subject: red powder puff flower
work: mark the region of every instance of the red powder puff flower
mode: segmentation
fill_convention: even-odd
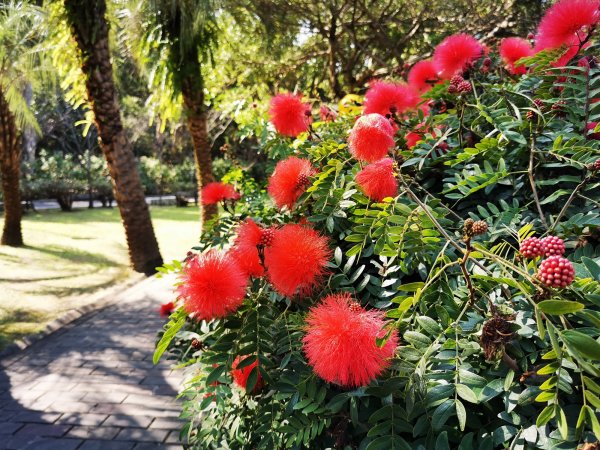
[[[238,264],[231,255],[213,250],[190,259],[183,268],[181,279],[182,283],[178,288],[178,292],[184,300],[184,308],[190,314],[194,314],[198,319],[209,320],[224,317],[233,312],[242,304],[245,295],[248,282],[248,278]]]
[[[298,224],[288,224],[275,231],[271,246],[265,248],[264,254],[268,277],[275,290],[286,296],[292,296],[298,293],[302,295],[309,293],[325,273],[325,266],[330,257],[331,253],[328,247],[328,239],[324,236],[319,235],[315,230]]]
[[[334,121],[337,117],[337,116],[336,112],[327,106],[325,105],[321,105],[320,107],[319,114],[321,121],[330,122]]]
[[[377,346],[376,339],[385,336],[384,312],[375,310],[367,311],[347,294],[338,294],[325,297],[320,304],[310,309],[306,321],[306,334],[303,339],[304,351],[310,364],[317,375],[326,381],[348,387],[365,386],[382,373],[388,366],[398,344],[398,336],[395,330],[382,348]]]
[[[277,132],[285,136],[296,137],[301,133],[308,131],[312,119],[309,105],[302,102],[302,95],[280,94],[275,96],[271,99],[269,112],[270,120],[274,125]]]
[[[350,152],[356,159],[369,162],[373,162],[385,157],[390,149],[394,147],[395,143],[393,138],[394,130],[388,119],[379,114],[374,113],[360,117],[355,123],[348,138],[348,143]]]
[[[419,101],[418,95],[409,86],[379,81],[375,81],[371,83],[364,97],[364,113],[367,114],[375,113],[383,115],[401,113],[416,107]]]
[[[387,197],[396,197],[398,190],[398,184],[393,170],[394,162],[391,158],[385,158],[363,168],[356,176],[356,181],[366,195],[371,199],[375,201],[381,201]]]
[[[408,73],[408,79],[409,85],[419,93],[424,93],[431,89],[439,80],[437,73],[436,65],[430,60],[417,62]]]
[[[237,236],[234,242],[234,245],[230,252],[232,256],[236,259],[239,265],[248,276],[261,277],[265,274],[259,255],[257,246],[262,243],[263,235],[263,229],[256,224],[250,217],[238,226],[237,232]]]
[[[312,165],[308,160],[292,156],[282,161],[278,162],[273,173],[269,179],[268,192],[279,209],[285,206],[292,210],[294,204],[310,184],[309,177],[315,175],[316,171]]]
[[[439,75],[444,79],[448,79],[457,74],[462,74],[468,67],[473,62],[479,58],[484,54],[484,48],[475,38],[467,34],[460,33],[450,36],[444,39],[435,49],[433,57],[433,61],[437,68]]]
[[[167,302],[169,303],[162,304],[159,309],[159,313],[161,317],[166,317],[171,315],[175,308],[175,306],[173,302]]]
[[[258,366],[258,358],[251,364],[240,369],[237,369],[238,364],[250,356],[237,356],[234,361],[232,365],[232,369],[231,373],[235,384],[246,391],[247,381],[249,376],[253,368]],[[257,372],[257,380],[255,385],[252,391],[254,393],[260,391],[263,386],[263,381],[260,372]]]
[[[226,200],[238,200],[241,196],[235,189],[232,185],[219,182],[213,182],[208,184],[201,190],[202,204],[207,205],[215,204],[221,201]]]
[[[534,52],[528,40],[515,37],[510,38],[502,39],[499,48],[499,52],[510,73],[516,75],[526,73],[526,66],[522,65],[516,67],[515,62],[524,57],[532,56]]]
[[[577,45],[585,40],[589,31],[600,19],[600,1],[596,0],[560,0],[547,10],[539,24],[536,39],[536,45],[539,40],[544,48],[557,48],[563,45]]]

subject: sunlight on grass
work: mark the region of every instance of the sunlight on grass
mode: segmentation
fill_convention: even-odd
[[[72,212],[48,211],[27,214],[23,221],[23,230],[26,246],[22,248],[0,247],[0,348],[7,342],[42,329],[48,321],[52,320],[67,310],[82,306],[91,302],[90,294],[124,281],[133,273],[129,266],[125,237],[117,209],[96,209],[76,210]],[[197,243],[199,236],[199,213],[197,208],[155,207],[150,210],[161,252],[165,261],[183,258],[188,250]]]

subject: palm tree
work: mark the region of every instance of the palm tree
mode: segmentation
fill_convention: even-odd
[[[92,109],[102,149],[108,164],[109,172],[113,181],[115,196],[124,226],[131,260],[135,270],[149,275],[155,272],[155,267],[160,266],[162,261],[137,168],[136,161],[122,123],[110,56],[109,43],[109,30],[106,18],[106,0],[64,0],[66,16],[80,53],[82,71],[84,75],[88,99]]]
[[[129,36],[135,43],[135,52],[142,66],[146,68],[153,91],[151,99],[164,106],[159,114],[164,122],[174,110],[173,103],[183,103],[185,118],[193,143],[199,193],[206,184],[214,181],[211,156],[211,144],[208,133],[202,66],[211,59],[211,51],[217,44],[216,6],[213,0],[135,0],[129,11]],[[217,212],[216,205],[202,208],[202,216],[204,222],[214,216]]]
[[[21,225],[22,211],[20,191],[20,169],[22,149],[21,140],[21,133],[24,127],[30,126],[39,131],[36,120],[29,107],[24,95],[28,87],[44,72],[41,62],[41,53],[37,47],[43,28],[44,18],[40,9],[23,2],[12,1],[0,4],[0,170],[4,200],[4,226],[1,241],[2,245],[23,246],[23,241]]]

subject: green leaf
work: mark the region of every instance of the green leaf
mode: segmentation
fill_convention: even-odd
[[[536,422],[536,426],[538,427],[542,427],[543,426],[551,420],[554,416],[556,411],[555,409],[555,405],[547,405],[542,411],[537,418]]]
[[[466,411],[464,405],[458,400],[456,400],[456,412],[459,424],[460,430],[464,432],[467,417],[466,416]],[[436,444],[436,449],[438,448]]]
[[[407,331],[404,335],[404,339],[411,344],[417,348],[427,347],[431,344],[431,340],[425,335],[421,333],[413,331]]]
[[[432,416],[431,424],[434,431],[439,431],[453,414],[455,410],[454,407],[455,403],[455,399],[448,399],[436,408]]]
[[[157,345],[153,357],[153,364],[156,365],[174,337],[181,328],[182,328],[186,321],[186,313],[181,308],[171,315],[171,319],[166,326],[166,330]]]
[[[600,281],[600,265],[593,260],[587,257],[582,257],[581,261],[585,266],[596,281]]]
[[[600,440],[600,424],[594,410],[587,405],[583,406],[586,410],[587,415],[593,432],[596,437],[596,439]]]
[[[478,400],[476,394],[467,386],[463,384],[456,384],[455,388],[458,395],[465,400],[471,403],[478,403]]]
[[[559,300],[544,300],[538,304],[539,309],[541,309],[544,313],[552,315],[561,315],[576,312],[584,308],[584,305],[581,303],[573,301]]]
[[[254,389],[256,385],[258,378],[258,367],[256,366],[254,367],[253,367],[247,379],[245,389],[247,393],[252,392]]]
[[[577,354],[586,359],[600,360],[600,343],[589,336],[578,331],[572,330],[567,330],[561,333],[561,335],[563,341],[572,353]]]
[[[439,334],[442,330],[438,323],[430,317],[426,316],[420,316],[416,318],[416,319],[420,326],[431,335]]]
[[[560,432],[562,437],[566,440],[568,436],[568,425],[565,413],[564,412],[560,406],[556,405],[556,409],[558,410],[558,414],[557,412],[556,417],[559,432]]]
[[[210,372],[205,381],[206,385],[210,385],[218,380],[225,370],[225,367],[226,366],[222,365],[215,368]]]

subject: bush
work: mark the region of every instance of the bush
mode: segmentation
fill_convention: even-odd
[[[190,377],[183,392],[185,425],[182,434],[193,448],[487,449],[500,448],[571,448],[600,439],[600,309],[600,149],[588,124],[600,118],[600,103],[593,101],[600,88],[600,72],[595,63],[559,69],[550,65],[565,49],[542,51],[528,60],[529,74],[512,77],[493,56],[472,61],[461,79],[444,80],[422,95],[429,114],[411,104],[398,107],[395,87],[374,85],[367,94],[367,110],[377,103],[393,122],[395,142],[389,149],[379,127],[363,133],[356,128],[348,149],[347,136],[357,118],[342,105],[335,121],[313,123],[292,142],[270,132],[262,148],[272,157],[301,157],[314,166],[316,174],[298,163],[277,166],[268,191],[281,205],[291,200],[293,208],[276,209],[266,196],[265,187],[238,169],[223,181],[234,183],[244,194],[243,201],[214,221],[193,255],[160,269],[180,274],[177,305],[158,342],[155,361],[168,349],[169,357],[188,367]],[[225,273],[207,263],[221,249],[228,251],[222,261],[236,260],[241,268],[254,272],[243,300],[229,290]],[[367,165],[356,158],[371,157],[377,141],[395,164]],[[331,251],[319,283],[320,254],[315,242],[325,236]],[[401,338],[392,360],[381,362],[375,356],[395,342],[397,332]],[[209,275],[220,295],[206,295],[200,278]],[[332,347],[317,339],[316,327],[337,324],[325,334]],[[208,314],[225,300],[231,301],[231,314]],[[356,301],[333,304],[329,295],[349,293]],[[379,329],[367,341],[364,320]],[[296,239],[289,238],[291,227],[300,227]],[[379,327],[381,311],[389,322]],[[245,220],[253,217],[259,231]]]
[[[51,198],[57,200],[62,211],[71,211],[74,199],[84,193],[100,200],[104,206],[108,205],[113,199],[112,187],[104,158],[100,156],[85,154],[77,156],[69,154],[51,153],[43,149],[35,161],[24,166],[21,187],[23,198],[28,201]]]

